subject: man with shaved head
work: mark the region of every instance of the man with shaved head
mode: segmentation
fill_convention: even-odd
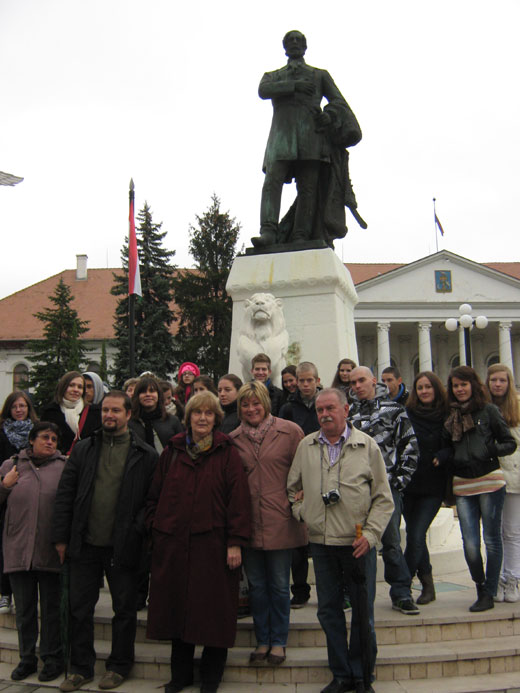
[[[383,456],[395,506],[392,516],[382,538],[385,579],[390,586],[390,594],[393,609],[409,615],[420,613],[411,596],[411,576],[402,551],[400,541],[400,527],[402,511],[402,493],[416,468],[418,456],[418,445],[414,431],[405,409],[402,405],[390,399],[387,387],[382,383],[377,383],[377,379],[369,368],[360,365],[351,372],[350,379],[352,401],[349,414],[349,420],[355,428],[364,432],[373,438],[378,445]]]

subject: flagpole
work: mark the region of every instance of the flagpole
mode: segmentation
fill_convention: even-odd
[[[135,377],[135,303],[136,295],[133,290],[135,288],[129,284],[129,375],[131,378]],[[131,178],[129,188],[129,256],[130,254],[130,249],[132,230],[135,237],[134,204],[134,182]],[[130,257],[129,260],[129,278],[132,283],[134,279],[130,274],[131,270],[130,265]]]
[[[434,196],[433,200],[434,220],[435,242],[436,240],[436,252],[438,252],[438,232],[436,220],[437,219],[436,214],[436,199]]]

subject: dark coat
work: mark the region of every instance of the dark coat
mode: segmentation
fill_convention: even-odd
[[[172,439],[161,455],[149,493],[146,509],[146,521],[152,531],[153,545],[147,635],[154,639],[166,639],[179,638],[186,642],[208,646],[228,648],[234,645],[238,604],[239,569],[231,571],[227,566],[227,547],[232,546],[246,546],[250,533],[250,497],[247,479],[238,453],[227,436],[215,431],[213,446],[194,462],[186,452],[186,433],[180,434]]]
[[[67,544],[67,553],[71,559],[79,558],[87,528],[102,440],[102,430],[87,439],[77,443],[72,452],[63,473],[56,496],[52,530],[52,542]],[[144,522],[144,506],[158,457],[157,452],[130,432],[131,442],[118,496],[113,536],[113,559],[115,564],[125,568],[134,568],[138,566],[141,554],[142,543],[146,532]]]
[[[58,447],[63,454],[68,454],[75,437],[75,434],[66,422],[65,416],[57,402],[52,402],[44,408],[41,415],[40,420],[55,423],[59,429],[59,436]],[[91,404],[80,436],[81,440],[88,438],[92,433],[101,427],[101,412],[100,405]]]
[[[280,408],[282,404],[283,396],[283,391],[279,388],[269,381],[269,384],[265,383],[268,390],[271,403],[271,414],[278,417]]]
[[[308,407],[302,399],[300,391],[298,390],[289,396],[288,401],[280,408],[279,417],[296,423],[303,431],[305,435],[312,433],[320,429],[316,412],[315,401]]]
[[[223,433],[229,434],[234,430],[239,427],[241,423],[238,417],[237,408],[237,404],[236,400],[225,406],[221,405],[223,410],[225,414],[224,418],[218,430]]]
[[[449,431],[443,430],[443,439],[446,447],[441,450],[437,456],[441,463],[449,463],[454,475],[463,478],[477,478],[485,475],[500,467],[498,458],[512,454],[517,448],[516,442],[511,433],[498,408],[494,404],[486,403],[482,409],[472,412],[472,417],[475,424],[474,428],[464,433],[460,441],[455,442],[451,441]]]
[[[17,448],[11,444],[3,428],[0,428],[0,463],[6,460],[16,454],[19,450],[15,449]]]
[[[444,418],[441,414],[436,418],[427,417],[412,409],[406,409],[416,436],[419,448],[419,454],[417,467],[404,491],[405,494],[411,494],[444,498],[446,492],[447,476],[447,470],[444,466],[434,467],[433,460],[442,446],[442,438],[444,426]]]
[[[184,430],[177,416],[170,414],[169,413],[166,419],[152,419],[152,425],[163,447],[163,449],[171,438]],[[146,442],[146,437],[145,426],[141,419],[130,419],[128,426],[141,440]]]
[[[58,554],[51,540],[51,525],[56,492],[61,475],[67,461],[58,451],[38,467],[34,464],[28,451],[23,449],[20,453],[3,462],[0,468],[0,475],[2,479],[16,464],[19,477],[17,483],[9,490],[0,483],[0,504],[7,503],[3,532],[4,573],[34,570],[54,572],[60,572],[60,563]]]

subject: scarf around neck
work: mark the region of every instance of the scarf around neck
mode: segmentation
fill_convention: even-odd
[[[242,421],[242,430],[252,443],[256,455],[258,455],[262,443],[269,430],[274,423],[274,418],[270,413],[258,426],[254,427]]]
[[[161,419],[162,414],[160,408],[156,407],[155,409],[149,412],[143,410],[141,416],[141,420],[144,425],[145,431],[145,442],[151,446],[155,448],[154,438],[155,430],[153,426],[153,421]]]
[[[34,425],[31,419],[20,420],[6,419],[3,423],[3,429],[10,444],[18,451],[27,447],[29,434]]]
[[[444,424],[445,428],[450,433],[452,442],[459,442],[465,433],[473,429],[475,425],[473,420],[472,413],[478,409],[473,398],[464,403],[454,402],[450,404],[450,413]]]
[[[210,449],[213,443],[213,431],[199,441],[195,442],[191,437],[186,437],[186,450],[191,459],[195,460],[201,455],[205,452]]]
[[[83,399],[81,398],[75,402],[63,398],[60,407],[65,417],[66,423],[76,436],[78,432],[79,426],[79,419],[82,411],[85,405]]]

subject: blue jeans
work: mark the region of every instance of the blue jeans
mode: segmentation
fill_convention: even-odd
[[[384,576],[385,580],[390,586],[390,597],[393,603],[398,601],[411,599],[411,576],[401,548],[400,537],[400,526],[402,510],[402,494],[392,487],[391,488],[394,505],[394,510],[389,522],[382,537],[382,556],[384,564]]]
[[[286,646],[289,628],[290,608],[290,592],[289,588],[292,549],[272,550],[263,550],[247,548],[244,552],[243,559],[249,585],[249,596],[251,612],[253,617],[257,646]]]
[[[334,677],[344,681],[363,678],[363,655],[368,656],[370,671],[373,675],[377,652],[374,622],[374,606],[376,583],[376,552],[373,548],[361,559],[352,558],[352,546],[333,546],[311,543],[310,548],[314,564],[318,602],[318,618],[326,636],[329,667]],[[348,585],[352,608],[352,614],[350,644],[347,644],[347,629],[343,603],[344,581]],[[369,640],[367,644],[362,643],[365,637]],[[361,599],[366,599],[365,604],[361,604]]]
[[[502,512],[505,496],[505,486],[497,491],[470,496],[456,496],[456,504],[462,536],[465,556],[473,581],[478,584],[484,583],[484,590],[492,596],[496,596],[503,555],[503,549],[501,531]],[[485,574],[481,552],[480,521],[482,519],[483,534],[487,557]]]
[[[411,576],[413,577],[417,574],[419,578],[432,574],[432,567],[426,541],[426,534],[442,503],[442,497],[409,494],[403,493],[403,513],[406,523],[406,545],[404,556]]]

